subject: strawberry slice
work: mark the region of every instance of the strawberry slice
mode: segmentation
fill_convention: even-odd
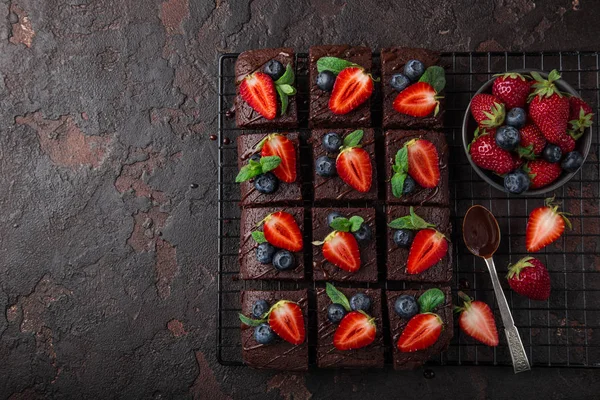
[[[439,102],[436,96],[436,92],[432,86],[425,82],[419,82],[411,85],[398,94],[393,104],[393,107],[397,112],[415,117],[423,117],[427,116],[433,112],[436,116],[439,110]]]
[[[256,72],[247,76],[246,76],[240,85],[240,95],[251,107],[265,118],[272,121],[276,116],[277,112],[277,99],[274,82],[267,74],[260,72]]]
[[[368,152],[362,148],[358,147],[350,147],[341,151],[336,160],[336,167],[338,175],[342,180],[355,189],[360,192],[367,192],[370,190],[372,182],[372,167],[370,158]]]
[[[353,234],[349,232],[334,231],[326,237],[324,242],[322,251],[325,258],[327,260],[341,269],[350,272],[355,272],[360,268],[361,264],[358,242]]]
[[[439,159],[438,153],[433,143],[427,140],[421,139],[413,139],[406,144],[407,148],[408,162],[408,174],[421,186],[427,188],[435,188],[439,183],[440,178]]]
[[[358,349],[369,345],[374,341],[376,334],[376,326],[373,318],[370,317],[363,312],[357,311],[353,311],[344,316],[335,332],[333,339],[333,343],[336,349],[341,350],[347,350]]]
[[[421,314],[418,314],[411,318],[402,333],[397,343],[398,349],[402,352],[413,352],[425,349],[433,345],[438,339],[442,331],[443,326],[443,322],[437,314],[429,313],[425,313]]]
[[[477,340],[489,346],[498,346],[499,340],[497,330],[493,314],[489,306],[485,303],[477,300],[473,301],[463,293],[459,291],[459,296],[464,300],[464,304],[462,308],[457,308],[455,312],[460,312],[459,325],[463,332]]]
[[[549,198],[545,200],[545,206],[534,209],[529,216],[526,231],[526,247],[528,252],[536,252],[555,241],[561,236],[565,229],[565,224],[571,229],[571,223],[566,217],[567,213],[558,212],[558,205],[553,203],[554,198]]]
[[[296,181],[296,153],[293,142],[285,136],[280,134],[270,134],[262,145],[261,156],[278,156],[282,159],[280,165],[272,171],[276,176],[280,180],[287,183],[291,183]]]
[[[423,272],[439,262],[448,251],[448,244],[444,235],[438,231],[433,229],[423,229],[418,232],[415,237],[411,246],[407,263],[407,272],[410,274],[418,274]]]
[[[361,67],[349,67],[342,70],[338,75],[335,81],[329,103],[329,109],[335,114],[341,115],[346,114],[355,109],[366,101],[371,95],[373,91],[373,81],[370,75],[365,72]]]
[[[301,308],[298,304],[289,301],[281,300],[274,305],[270,310],[268,323],[273,331],[284,340],[294,345],[298,345],[304,342],[305,338],[305,328],[304,319]]]
[[[303,240],[301,231],[297,223],[292,215],[283,211],[279,211],[269,215],[263,220],[264,224],[263,229],[264,235],[266,240],[275,247],[285,249],[294,252],[301,251],[303,247]]]

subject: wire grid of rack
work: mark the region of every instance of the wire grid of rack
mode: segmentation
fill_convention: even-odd
[[[509,262],[514,262],[527,254],[524,243],[527,216],[535,208],[543,204],[543,198],[554,195],[572,215],[573,229],[536,255],[548,268],[552,282],[552,293],[548,302],[532,301],[513,293],[503,279],[503,286],[531,364],[537,367],[600,367],[600,169],[599,154],[600,130],[597,116],[592,130],[592,147],[583,168],[563,187],[544,196],[530,197],[510,196],[491,187],[478,177],[469,164],[461,143],[461,120],[471,97],[483,83],[497,73],[517,69],[559,70],[565,80],[571,84],[593,108],[596,116],[600,110],[600,52],[481,53],[442,53],[442,60],[447,69],[445,131],[450,151],[450,203],[453,227],[452,244],[454,248],[454,277],[451,283],[453,294],[461,290],[492,305],[500,331],[500,345],[494,348],[478,344],[463,334],[455,327],[454,337],[448,351],[428,363],[440,365],[511,365],[511,359],[501,327],[501,321],[493,293],[493,288],[483,261],[471,255],[462,242],[461,222],[467,209],[474,204],[483,204],[495,214],[502,232],[502,241],[495,258],[499,274],[505,276]],[[304,283],[238,280],[239,216],[239,188],[233,183],[237,170],[236,137],[245,132],[237,128],[231,115],[235,97],[234,66],[238,54],[224,54],[219,57],[218,130],[218,261],[217,358],[222,365],[242,365],[238,312],[240,308],[239,291],[246,289],[281,290],[300,288],[314,289],[317,284],[310,282],[310,272]],[[307,129],[308,99],[307,54],[296,54],[296,65],[298,109],[301,135],[305,137],[311,133]],[[373,102],[373,126],[380,126],[381,104]],[[372,286],[388,289],[398,288],[397,284],[380,279],[380,283]],[[309,364],[314,365],[315,351],[311,344]],[[304,159],[304,168],[310,168],[312,161]],[[373,205],[381,213],[383,201]],[[305,200],[305,207],[311,207],[311,200]],[[388,353],[386,359],[388,365],[392,355]],[[378,56],[374,55],[376,73]],[[379,139],[382,130],[376,129]],[[378,254],[384,254],[378,246]]]

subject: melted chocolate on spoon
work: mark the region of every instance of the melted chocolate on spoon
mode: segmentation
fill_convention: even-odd
[[[500,242],[500,234],[497,222],[492,214],[484,207],[476,205],[470,208],[467,212],[463,221],[463,237],[466,245],[473,254],[483,258],[490,258],[496,250]]]

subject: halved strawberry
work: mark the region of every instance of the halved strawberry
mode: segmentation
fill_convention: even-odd
[[[355,109],[367,100],[371,95],[373,91],[373,81],[370,75],[365,72],[361,67],[349,67],[342,70],[338,75],[335,81],[329,101],[329,108],[334,114],[343,115]]]
[[[359,248],[358,243],[354,235],[350,232],[334,231],[325,238],[323,245],[323,254],[326,260],[327,260],[341,269],[350,272],[355,272],[360,268],[361,264]]]
[[[296,153],[293,142],[285,136],[280,134],[271,134],[266,139],[262,145],[261,156],[279,156],[281,159],[281,164],[272,171],[281,181],[291,183],[296,181],[296,167]]]
[[[247,76],[246,76],[240,85],[240,95],[251,107],[265,118],[271,120],[275,118],[277,113],[277,97],[274,83],[271,77],[264,73],[260,72],[256,72]]]
[[[485,303],[477,300],[473,301],[463,293],[459,291],[459,295],[464,301],[463,307],[457,307],[455,312],[460,312],[459,325],[463,332],[477,340],[489,346],[497,346],[499,342],[496,325],[493,314],[489,306]]]
[[[438,184],[440,179],[439,158],[437,150],[434,145],[430,141],[422,139],[413,139],[406,144],[407,148],[408,162],[408,174],[421,186],[427,188],[435,188]]]
[[[565,229],[565,224],[571,229],[571,222],[566,218],[566,214],[558,211],[558,205],[553,202],[554,198],[549,198],[545,200],[545,206],[534,209],[529,216],[526,231],[526,247],[528,252],[536,252],[555,241],[561,236]]]
[[[411,318],[402,333],[397,343],[398,349],[402,352],[412,352],[425,349],[433,345],[438,339],[442,331],[443,323],[441,319],[437,314],[429,313],[425,313],[421,314],[418,314]]]
[[[336,349],[341,350],[347,350],[358,349],[369,345],[374,341],[376,334],[376,326],[373,318],[370,317],[363,312],[357,311],[352,311],[344,316],[334,334],[333,343]]]
[[[336,160],[336,167],[338,175],[342,180],[355,189],[360,192],[367,192],[370,190],[372,182],[372,167],[370,157],[368,152],[362,148],[358,147],[351,147],[342,150]]]
[[[446,254],[448,250],[448,243],[444,235],[438,231],[433,229],[421,229],[416,235],[411,246],[407,263],[407,272],[410,274],[418,274],[423,272],[439,262]]]
[[[439,102],[434,89],[431,85],[425,82],[419,82],[411,85],[398,94],[393,104],[393,108],[400,113],[416,117],[424,117],[434,112],[435,116],[439,111]]]
[[[285,249],[294,252],[301,251],[303,247],[303,240],[301,231],[297,223],[292,215],[283,211],[279,211],[269,215],[263,220],[264,224],[263,229],[264,235],[266,240],[275,247]]]
[[[304,319],[301,308],[298,304],[285,300],[281,300],[274,305],[270,310],[268,323],[272,330],[283,339],[291,344],[298,345],[304,342],[305,338],[305,328]]]

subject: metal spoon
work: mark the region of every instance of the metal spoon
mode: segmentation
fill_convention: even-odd
[[[484,207],[479,205],[474,205],[467,212],[463,221],[463,239],[469,251],[475,255],[484,259],[488,268],[502,319],[515,373],[526,371],[531,369],[527,356],[518,331],[516,327],[504,293],[499,280],[492,256],[496,251],[500,243],[500,230],[497,221],[490,211]]]

